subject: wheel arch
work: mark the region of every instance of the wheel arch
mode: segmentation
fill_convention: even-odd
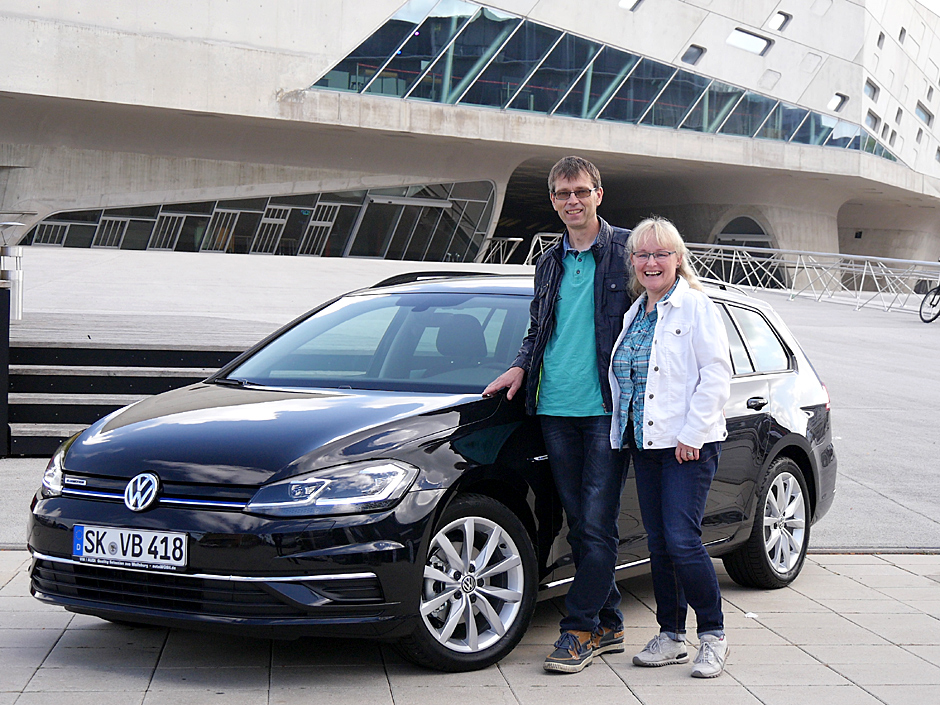
[[[779,457],[787,457],[797,464],[801,471],[807,487],[808,497],[810,504],[809,511],[810,517],[815,518],[815,512],[818,501],[818,483],[809,449],[804,447],[805,440],[798,436],[794,436],[780,440],[781,444],[769,454],[765,467],[765,472]]]
[[[530,503],[534,495],[532,488],[515,474],[510,471],[493,466],[463,475],[450,487],[444,500],[439,502],[435,513],[434,526],[438,522],[440,517],[449,505],[459,496],[467,494],[479,494],[490,498],[504,505],[517,516],[525,528],[534,546],[537,542],[537,527],[533,509]],[[517,478],[515,483],[508,481],[511,477]]]

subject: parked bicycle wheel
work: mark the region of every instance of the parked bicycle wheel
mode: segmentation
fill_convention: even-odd
[[[922,322],[929,323],[940,317],[940,285],[928,291],[921,303],[920,308],[920,315]]]

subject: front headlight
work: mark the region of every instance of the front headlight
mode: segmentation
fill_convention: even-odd
[[[64,459],[70,447],[80,434],[76,434],[71,437],[61,444],[48,463],[43,475],[41,492],[44,497],[50,497],[61,496],[63,485]]]
[[[411,485],[418,473],[418,468],[399,461],[383,460],[351,464],[327,469],[272,484],[258,490],[245,508],[245,512],[280,517],[298,517],[355,513],[384,510],[398,502]]]

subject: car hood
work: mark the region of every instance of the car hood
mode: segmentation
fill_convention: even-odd
[[[478,395],[430,394],[350,390],[311,390],[302,392],[253,388],[235,388],[202,383],[154,396],[118,411],[93,424],[70,446],[65,462],[68,472],[128,478],[145,471],[156,472],[163,481],[252,485],[322,467],[369,457],[389,457],[396,448],[430,434],[442,432],[474,417],[488,416],[494,406]]]

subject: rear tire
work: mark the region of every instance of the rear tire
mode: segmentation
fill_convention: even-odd
[[[503,504],[483,495],[469,494],[456,498],[441,516],[429,545],[419,599],[419,620],[415,631],[396,645],[399,652],[413,663],[443,671],[469,671],[485,668],[506,656],[518,643],[526,631],[534,611],[538,577],[536,557],[529,535],[519,518]]]
[[[741,586],[769,589],[783,588],[794,581],[803,567],[810,536],[808,492],[802,471],[792,459],[781,456],[773,462],[759,487],[757,507],[751,534],[746,543],[733,552],[721,557],[730,577]]]
[[[940,314],[940,285],[928,291],[920,305],[920,317],[923,322],[929,323],[935,320]]]

